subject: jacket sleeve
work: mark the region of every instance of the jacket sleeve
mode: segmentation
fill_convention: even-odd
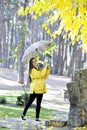
[[[48,67],[44,77],[45,79],[49,77],[48,76],[50,75],[50,69]]]
[[[49,72],[47,68],[48,67],[45,67],[41,70],[37,70],[33,68],[30,74],[32,80],[35,79],[45,78],[48,77]]]

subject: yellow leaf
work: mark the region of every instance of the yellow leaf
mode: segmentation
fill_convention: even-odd
[[[51,33],[49,28],[47,31],[47,34],[50,34]]]
[[[52,130],[53,128],[53,126],[49,126],[51,127],[47,128],[47,130]]]
[[[25,14],[26,16],[29,12],[30,7],[29,9],[28,5],[25,9]]]
[[[37,16],[35,15],[33,17],[35,21],[37,18]]]
[[[72,45],[76,44],[75,43],[74,39],[72,42]]]
[[[83,43],[83,44],[87,44],[87,35],[85,38],[84,36]]]
[[[43,25],[42,23],[42,27],[45,28],[47,26],[45,22]]]
[[[63,39],[67,38],[66,37],[66,33],[64,36],[63,34]]]
[[[24,11],[23,7],[19,7],[21,8],[18,10],[18,15],[22,15],[23,11]]]
[[[81,38],[81,35],[77,35],[76,39],[77,43]]]
[[[57,35],[55,33],[52,35],[53,39],[56,39]]]

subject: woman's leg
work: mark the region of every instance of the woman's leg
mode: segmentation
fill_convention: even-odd
[[[23,112],[23,116],[25,116],[28,109],[31,105],[32,103],[35,99],[35,94],[30,94],[29,100],[26,105]]]
[[[40,111],[41,107],[41,103],[43,95],[44,94],[36,94],[36,119],[39,118]]]

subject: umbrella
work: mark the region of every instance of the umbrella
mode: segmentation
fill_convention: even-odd
[[[22,58],[22,62],[28,62],[30,58],[31,59],[33,57],[38,56],[43,54],[43,52],[44,52],[52,46],[54,45],[54,43],[50,41],[46,41],[42,40],[43,41],[39,41],[32,44],[27,48],[27,51],[26,49]]]

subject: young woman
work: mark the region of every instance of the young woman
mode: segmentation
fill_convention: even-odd
[[[42,98],[43,98],[43,94],[46,93],[46,86],[44,80],[49,76],[50,72],[50,70],[48,66],[46,64],[43,69],[40,70],[38,67],[38,63],[36,59],[35,58],[31,58],[29,64],[29,72],[30,86],[30,96],[28,101],[25,107],[22,116],[21,114],[21,118],[22,120],[26,120],[25,117],[26,113],[28,109],[31,105],[35,99],[36,97],[36,121],[40,121],[39,118],[41,106]]]

